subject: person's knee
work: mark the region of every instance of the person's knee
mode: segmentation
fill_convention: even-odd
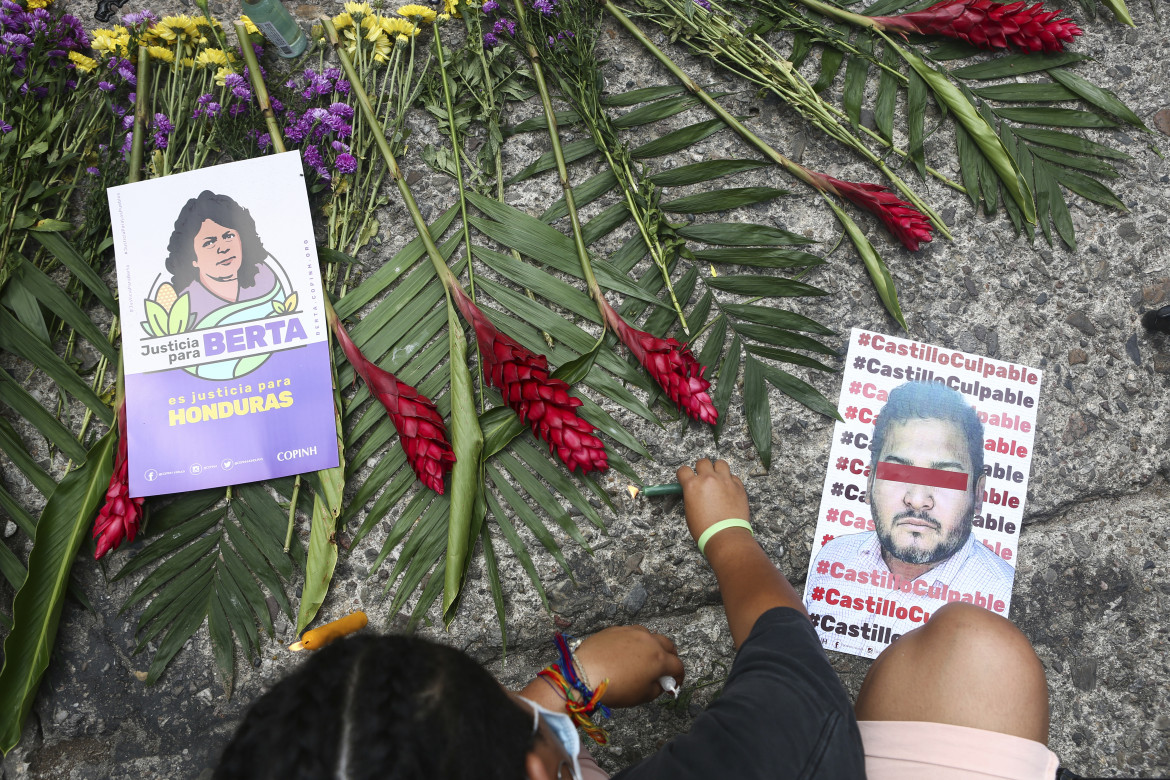
[[[1034,664],[1042,671],[1042,667],[1028,639],[1016,625],[1009,620],[984,608],[960,602],[952,602],[940,608],[920,631],[920,640],[927,644],[941,644],[947,647],[948,652],[965,654],[973,656],[970,660],[992,657],[1001,660],[1011,658],[1021,663]]]

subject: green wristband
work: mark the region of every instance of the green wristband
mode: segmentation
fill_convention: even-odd
[[[750,523],[742,519],[733,519],[721,520],[707,528],[700,536],[697,542],[698,549],[705,557],[705,549],[706,545],[713,536],[720,532],[729,528],[743,528],[748,530],[754,536]]]

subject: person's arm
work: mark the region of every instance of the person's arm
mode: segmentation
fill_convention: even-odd
[[[750,532],[742,528],[733,527],[718,532],[708,540],[705,550],[707,559],[717,578],[734,644],[737,650],[747,638],[760,615],[774,607],[786,606],[805,613],[801,598],[756,542]],[[750,511],[746,492],[741,480],[732,474],[726,461],[702,459],[693,468],[682,466],[676,474],[683,488],[685,509],[689,529],[696,542],[707,528],[722,520],[733,518],[749,520]]]
[[[579,674],[583,673],[591,689],[595,690],[602,681],[609,680],[600,702],[609,707],[628,707],[654,700],[664,691],[658,681],[661,676],[673,676],[680,684],[684,678],[684,669],[673,641],[663,635],[654,633],[642,626],[633,625],[607,628],[585,639],[575,652]],[[535,677],[518,694],[548,708],[559,711],[564,708],[564,696],[543,678]]]

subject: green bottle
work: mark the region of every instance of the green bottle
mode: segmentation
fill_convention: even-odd
[[[294,18],[279,0],[242,0],[242,10],[284,58],[292,58],[304,53],[309,41]]]

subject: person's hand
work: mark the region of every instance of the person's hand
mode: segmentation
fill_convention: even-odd
[[[601,699],[602,704],[612,707],[628,707],[651,701],[663,693],[658,678],[669,675],[681,684],[684,677],[684,668],[673,641],[664,635],[651,632],[642,625],[610,627],[585,639],[576,651],[578,671],[583,671],[590,687],[594,690],[608,677],[609,683]]]
[[[686,519],[690,533],[696,541],[709,526],[726,519],[734,518],[750,521],[750,511],[746,491],[741,480],[731,473],[728,463],[720,459],[713,463],[708,459],[700,459],[693,468],[684,465],[678,469],[676,476],[683,490]]]

